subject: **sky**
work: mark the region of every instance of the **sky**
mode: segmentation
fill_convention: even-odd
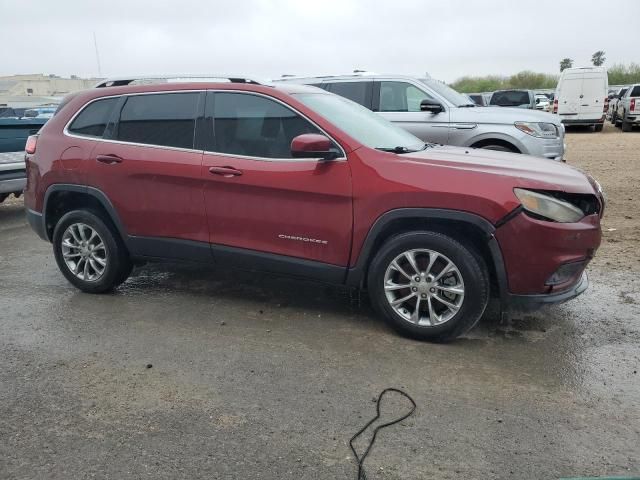
[[[450,83],[463,75],[512,74],[525,69],[557,74],[561,58],[569,57],[575,60],[574,66],[589,65],[592,52],[606,51],[606,64],[640,62],[640,0],[538,0],[534,2],[507,0],[325,0],[319,1],[295,0],[153,0],[0,0],[0,75],[23,73],[92,76],[114,76],[134,74],[175,74],[180,73],[241,74],[262,79],[275,78],[283,74],[310,75],[350,73],[354,68],[383,73],[422,75],[427,72],[433,77]],[[630,21],[637,27],[616,33],[616,17],[622,27]],[[99,69],[93,35],[98,42]]]

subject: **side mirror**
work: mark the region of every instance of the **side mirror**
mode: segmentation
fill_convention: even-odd
[[[444,109],[442,105],[432,100],[431,100],[426,99],[421,101],[420,106],[420,110],[422,111],[429,112],[435,114],[442,112]]]
[[[324,160],[329,160],[337,158],[338,154],[333,147],[333,143],[329,138],[324,135],[318,134],[312,134],[302,134],[294,137],[291,143],[291,155],[295,158],[320,158]]]

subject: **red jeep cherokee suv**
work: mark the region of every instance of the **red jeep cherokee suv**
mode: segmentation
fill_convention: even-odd
[[[135,262],[159,259],[180,259],[290,274],[368,290],[373,305],[398,331],[414,337],[445,341],[466,332],[481,318],[491,293],[500,299],[504,307],[566,301],[587,289],[585,267],[600,244],[603,195],[597,182],[577,169],[552,161],[508,153],[429,145],[357,104],[317,88],[290,84],[262,85],[239,77],[223,81],[134,85],[132,80],[108,81],[97,88],[67,97],[53,118],[27,143],[27,217],[34,230],[53,245],[54,256],[64,276],[81,291],[106,293],[127,279]]]

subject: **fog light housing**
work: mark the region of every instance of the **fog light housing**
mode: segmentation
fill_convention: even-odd
[[[584,260],[576,262],[566,263],[562,265],[549,277],[545,283],[548,286],[553,286],[565,283],[581,274],[586,266],[588,260]]]

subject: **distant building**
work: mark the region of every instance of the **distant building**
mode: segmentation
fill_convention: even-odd
[[[54,75],[32,74],[24,75],[0,76],[0,106],[23,107],[27,108],[40,105],[57,104],[66,95],[73,92],[89,88],[96,84],[101,79],[95,78],[84,79],[73,75],[69,78],[65,78]]]

